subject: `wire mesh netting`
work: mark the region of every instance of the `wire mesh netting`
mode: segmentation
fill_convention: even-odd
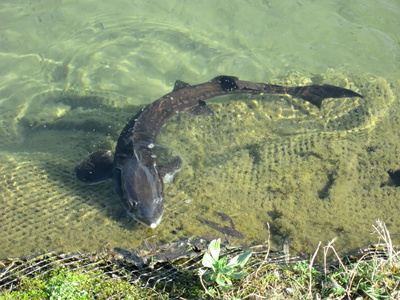
[[[58,253],[48,253],[36,256],[1,260],[0,287],[0,297],[6,293],[8,299],[19,299],[23,294],[25,299],[137,299],[157,298],[157,291],[175,295],[177,299],[186,299],[178,296],[183,291],[194,287],[206,289],[201,279],[204,267],[201,261],[209,241],[202,239],[192,239],[161,246],[154,246],[149,250],[138,250],[133,252],[117,248],[113,249],[105,248],[96,252],[91,252],[75,254]],[[266,277],[279,271],[281,280],[290,275],[292,271],[284,272],[281,266],[304,262],[308,267],[309,262],[299,256],[293,257],[284,252],[271,251],[267,245],[250,246],[253,253],[250,259],[246,264],[244,269],[248,276]],[[339,262],[329,259],[328,266],[326,260],[324,268],[319,262],[320,269],[325,268],[326,273],[339,268],[344,264],[358,263],[379,258],[387,260],[394,249],[388,249],[387,244],[376,244],[358,251]],[[249,248],[248,246],[234,246],[225,244],[220,255],[229,259]],[[42,291],[37,294],[32,291],[32,287]],[[146,288],[149,294],[146,296]]]
[[[198,276],[198,270],[202,267],[201,260],[209,241],[202,239],[197,239],[172,243],[151,249],[132,252],[118,248],[112,249],[105,248],[100,251],[76,254],[64,254],[48,253],[36,256],[14,259],[8,259],[0,261],[1,266],[0,281],[0,290],[4,292],[22,289],[25,280],[42,279],[47,277],[59,268],[70,271],[78,271],[82,274],[86,274],[90,276],[78,279],[82,283],[90,280],[91,295],[102,298],[119,298],[115,291],[109,295],[104,290],[100,290],[96,285],[104,287],[104,279],[110,279],[116,281],[122,281],[129,284],[120,286],[120,293],[124,294],[129,291],[130,285],[163,289],[167,288],[170,284],[183,286],[187,284],[193,285],[193,281],[198,282],[194,277]],[[287,254],[271,251],[265,246],[252,246],[253,254],[251,261],[246,267],[254,269],[262,265],[266,265],[289,263],[299,261],[300,257],[291,257]],[[246,247],[226,245],[223,249],[223,255],[230,257],[242,252]]]

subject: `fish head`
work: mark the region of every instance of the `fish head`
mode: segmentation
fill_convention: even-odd
[[[115,188],[129,214],[139,222],[152,228],[156,228],[161,221],[164,210],[164,199],[165,197],[163,192],[164,184],[156,163],[153,160],[148,163],[143,163],[132,157],[126,161],[123,167],[119,169],[119,174],[117,174],[118,179],[114,181]]]

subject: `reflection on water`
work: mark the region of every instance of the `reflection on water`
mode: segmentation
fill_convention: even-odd
[[[396,121],[390,111],[395,112],[396,82],[392,80],[399,68],[398,3],[385,0],[385,5],[363,1],[324,4],[306,1],[231,1],[229,6],[213,1],[191,2],[172,1],[92,3],[69,1],[56,5],[49,1],[38,3],[10,2],[0,4],[0,72],[1,76],[0,97],[1,180],[0,191],[1,222],[6,233],[2,256],[21,255],[46,249],[92,249],[107,243],[127,248],[141,245],[144,238],[157,234],[160,241],[208,233],[209,229],[196,222],[196,216],[205,214],[216,221],[213,211],[225,210],[251,241],[263,240],[265,223],[270,221],[276,237],[276,247],[280,247],[282,238],[301,236],[292,244],[300,251],[309,240],[314,243],[324,236],[340,235],[345,245],[350,238],[354,247],[366,241],[366,234],[376,218],[386,218],[390,226],[396,224],[391,213],[395,211],[397,190],[389,185],[388,171],[400,170],[397,154],[378,159],[385,147],[396,147]],[[350,107],[335,101],[332,108],[319,112],[290,99],[267,98],[270,104],[248,106],[231,98],[214,118],[177,117],[166,127],[162,143],[171,147],[186,160],[184,170],[166,190],[169,199],[163,227],[156,232],[137,226],[122,214],[121,208],[108,183],[91,188],[78,186],[72,173],[74,166],[88,153],[101,148],[112,149],[118,133],[138,107],[132,106],[151,102],[168,92],[176,79],[194,83],[203,82],[219,74],[236,75],[245,80],[271,81],[293,71],[300,72],[307,77],[288,78],[288,83],[324,82],[358,89],[374,98]],[[330,137],[317,142],[307,136],[311,132],[351,132],[355,145],[332,146]],[[358,174],[363,165],[377,170],[378,177],[357,179],[363,187],[352,191],[352,184],[341,190],[338,183],[349,174]],[[267,165],[273,147],[298,153],[288,164]],[[286,149],[285,136],[297,135],[308,141],[291,145],[303,145],[308,151]],[[336,214],[345,215],[363,224],[333,219]],[[343,204],[342,197],[357,198],[354,193],[362,194],[363,199]],[[342,163],[342,154],[351,160],[347,170]],[[360,141],[375,151],[364,153]],[[376,130],[388,135],[385,139],[374,136]],[[323,160],[322,167],[313,169],[315,161]],[[351,234],[354,228],[361,233],[359,238]],[[328,68],[336,69],[325,79]],[[381,188],[372,189],[374,179]],[[378,75],[394,84],[392,88]],[[376,74],[365,78],[364,73]],[[349,79],[341,73],[352,74]]]

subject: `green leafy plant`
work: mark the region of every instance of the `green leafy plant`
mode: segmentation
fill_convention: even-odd
[[[229,290],[232,286],[232,280],[236,279],[240,279],[244,277],[247,273],[242,269],[252,255],[252,250],[250,249],[241,254],[234,257],[228,262],[228,258],[224,256],[225,257],[219,257],[220,253],[221,239],[211,241],[207,251],[204,255],[202,261],[203,266],[210,269],[206,270],[202,269],[200,271],[200,276],[204,275],[208,275],[209,280],[216,283],[224,291]]]

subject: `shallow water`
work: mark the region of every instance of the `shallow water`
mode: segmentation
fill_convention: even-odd
[[[0,4],[0,124],[1,176],[0,197],[2,236],[0,257],[28,254],[52,249],[73,250],[93,249],[108,244],[128,248],[141,245],[144,237],[157,236],[153,239],[162,242],[190,236],[217,233],[195,221],[195,215],[205,215],[216,221],[222,221],[212,212],[223,209],[231,216],[251,242],[264,241],[266,221],[272,225],[275,245],[278,249],[285,238],[290,239],[295,249],[302,251],[309,245],[338,236],[342,250],[367,244],[374,220],[381,217],[398,236],[398,190],[390,185],[387,171],[400,169],[396,161],[397,108],[400,55],[398,30],[400,6],[396,1],[338,1],[327,3],[311,1],[229,1],[229,5],[218,1],[187,2],[179,1],[116,1],[108,3],[45,0],[40,2],[4,1]],[[273,81],[293,73],[302,74],[285,79],[290,84],[307,83],[308,78],[357,89],[369,97],[366,101],[328,107],[320,112],[287,98],[272,98],[273,103],[250,108],[245,104],[248,97],[226,99],[215,118],[194,119],[184,116],[171,120],[159,142],[174,148],[186,160],[185,168],[175,182],[165,187],[168,197],[167,210],[162,225],[154,231],[137,226],[131,221],[119,217],[121,208],[108,183],[93,188],[81,187],[74,179],[72,169],[85,155],[98,148],[112,147],[119,131],[134,110],[131,106],[149,103],[171,90],[175,80],[180,79],[194,84],[206,81],[219,74],[234,75],[250,81]],[[317,168],[312,156],[285,159],[287,137],[292,135],[302,140],[294,145],[314,145],[309,149],[323,158]],[[363,173],[357,188],[336,183]],[[378,171],[370,178],[358,169],[363,167]],[[327,132],[342,134],[333,146]],[[378,157],[385,148],[394,150],[388,157]],[[309,134],[319,132],[325,137],[318,141]],[[336,122],[335,113],[344,113],[342,123]],[[351,114],[353,109],[361,109],[362,118]],[[274,166],[267,160],[274,154],[278,163]],[[347,170],[344,156],[354,159]],[[331,194],[318,200],[331,185]],[[329,149],[329,155],[320,154],[325,147]],[[366,146],[377,151],[362,152]],[[346,197],[355,201],[343,204]],[[385,191],[371,186],[374,182]],[[355,118],[346,118],[346,112]]]

